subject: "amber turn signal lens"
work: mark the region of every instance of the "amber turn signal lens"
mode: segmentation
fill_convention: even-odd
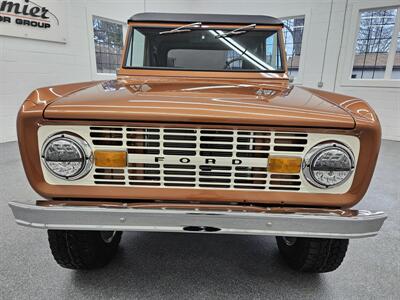
[[[272,173],[299,173],[301,169],[302,159],[298,157],[281,157],[273,156],[268,158],[268,171]]]
[[[127,153],[124,151],[95,151],[94,154],[95,165],[101,167],[126,167],[127,163]]]

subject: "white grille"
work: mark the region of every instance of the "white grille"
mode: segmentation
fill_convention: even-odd
[[[232,130],[185,128],[156,128],[134,127],[90,127],[90,137],[95,149],[126,149],[128,153],[128,166],[124,168],[95,168],[93,175],[93,182],[98,185],[121,185],[159,187],[230,189],[272,190],[298,191],[302,188],[301,174],[276,174],[267,172],[267,162],[269,155],[286,155],[303,157],[308,141],[308,133],[296,133],[265,131]]]
[[[42,169],[45,182],[54,185],[129,187],[206,189],[210,191],[215,190],[266,191],[277,192],[281,191],[299,193],[344,194],[351,188],[355,171],[344,184],[330,189],[320,189],[308,183],[303,174],[280,174],[267,172],[267,157],[274,155],[304,157],[307,152],[316,145],[323,142],[339,141],[352,149],[357,163],[360,147],[359,139],[355,136],[343,134],[291,132],[261,131],[213,129],[106,126],[64,125],[44,125],[38,129],[38,145],[40,154],[43,145],[48,137],[58,133],[67,131],[80,136],[87,141],[92,150],[112,150],[129,152],[127,168],[101,168],[94,166],[87,176],[73,181],[60,179],[51,174],[42,163]],[[205,163],[205,159],[215,159],[215,164]],[[241,165],[231,163],[235,159],[241,159]],[[180,162],[182,158],[190,159],[190,162]],[[154,161],[156,157],[163,157],[158,162]]]

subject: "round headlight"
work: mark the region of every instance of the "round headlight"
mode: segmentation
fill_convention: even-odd
[[[343,144],[336,142],[326,143],[320,144],[314,147],[307,153],[303,162],[303,173],[309,183],[320,188],[328,188],[337,186],[345,182],[351,175],[354,169],[354,156],[351,150]]]
[[[63,179],[70,180],[78,179],[86,175],[90,170],[92,166],[92,153],[90,148],[86,141],[76,135],[65,133],[61,133],[52,136],[45,141],[42,152],[42,160],[47,169],[55,176]]]

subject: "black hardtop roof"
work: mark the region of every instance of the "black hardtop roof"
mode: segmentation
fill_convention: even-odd
[[[261,15],[241,15],[219,14],[195,14],[173,13],[140,13],[134,15],[128,19],[128,22],[164,22],[169,23],[173,22],[182,23],[192,23],[197,22],[213,24],[252,24],[254,23],[258,25],[283,25],[283,22],[279,19],[274,17]]]

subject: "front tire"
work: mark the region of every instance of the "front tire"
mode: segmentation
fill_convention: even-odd
[[[292,269],[304,272],[315,273],[321,273],[330,272],[336,269],[341,265],[346,253],[349,241],[348,239],[335,239],[313,238],[281,237],[276,237],[278,248],[283,258]]]
[[[119,243],[121,238],[122,232],[92,231],[55,230],[54,230],[48,230],[48,238],[52,254],[57,263],[64,268],[75,269],[93,269],[102,267],[109,263],[117,251]]]

